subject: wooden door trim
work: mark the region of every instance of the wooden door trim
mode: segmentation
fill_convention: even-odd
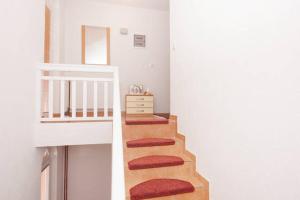
[[[106,33],[107,47],[107,65],[110,65],[111,64],[110,51],[111,51],[110,44],[110,29],[108,26],[106,29]]]
[[[50,9],[46,4],[45,9],[45,25],[44,42],[44,61],[45,63],[49,63],[50,61],[50,53],[51,37],[51,11]]]
[[[86,26],[84,25],[81,26],[82,44],[82,56],[81,54],[82,58],[82,64],[85,64],[86,57],[86,53],[85,48],[86,50],[85,46],[86,48],[86,38],[85,40],[86,36]]]

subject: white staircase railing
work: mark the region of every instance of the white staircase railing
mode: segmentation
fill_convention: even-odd
[[[114,200],[126,200],[125,185],[124,167],[123,152],[123,148],[122,125],[121,112],[120,99],[119,76],[119,74],[118,69],[115,69],[114,84],[114,101],[113,108],[114,106],[113,113],[113,133],[112,156],[112,184],[111,199]]]
[[[56,122],[73,121],[78,122],[85,121],[112,120],[113,127],[112,156],[112,179],[111,200],[126,200],[125,187],[123,151],[122,122],[121,114],[120,97],[119,74],[118,67],[108,66],[67,65],[61,64],[40,64],[38,68],[37,79],[37,118],[39,122]],[[109,107],[109,94],[110,90],[109,85],[112,85],[112,108],[113,112],[110,114]],[[69,104],[71,114],[66,113],[66,99],[69,95],[71,107]],[[92,101],[92,112],[89,112],[88,103]],[[78,110],[79,104],[82,105],[81,115],[78,115]],[[103,91],[99,93],[101,84]],[[76,86],[81,84],[82,88]],[[66,83],[70,83],[68,88]],[[89,90],[92,95],[88,95]],[[81,103],[76,100],[81,99]],[[101,102],[98,100],[102,98]]]
[[[38,114],[40,121],[44,122],[63,121],[89,121],[112,120],[112,118],[109,114],[109,85],[112,85],[114,80],[113,78],[116,67],[107,66],[97,66],[75,65],[49,64],[41,64],[39,67],[38,79],[39,87],[38,91],[40,91],[38,103],[39,102]],[[87,104],[93,102],[92,106]],[[68,98],[69,102],[65,102]]]

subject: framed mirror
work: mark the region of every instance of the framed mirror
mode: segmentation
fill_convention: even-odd
[[[110,65],[110,28],[104,27],[89,26],[83,25],[82,28],[82,64],[101,65]]]

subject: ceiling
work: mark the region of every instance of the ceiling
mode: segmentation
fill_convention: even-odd
[[[162,10],[169,10],[169,0],[92,0],[95,1],[109,3],[121,4],[124,5],[137,7],[153,9]]]

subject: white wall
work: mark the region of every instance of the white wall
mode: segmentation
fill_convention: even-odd
[[[61,57],[61,52],[62,46],[61,44],[63,40],[62,35],[62,28],[63,24],[61,20],[61,19],[63,15],[63,5],[64,7],[63,1],[59,0],[46,0],[46,3],[51,12],[51,16],[50,41],[50,59],[51,63],[60,63],[62,58]]]
[[[105,27],[111,27],[111,65],[120,66],[120,75],[121,91],[123,98],[129,89],[129,85],[136,83],[142,83],[152,91],[156,97],[155,108],[155,112],[169,112],[169,12],[147,9],[123,6],[116,4],[108,4],[90,1],[78,0],[65,0],[64,5],[65,10],[62,19],[64,26],[63,62],[69,64],[77,64],[81,63],[81,25],[87,25]],[[147,40],[146,49],[137,49],[133,47],[133,33],[146,34]],[[120,28],[129,28],[128,36],[120,35]],[[124,110],[124,100],[122,100],[123,108]]]
[[[44,8],[44,1],[28,0],[29,1],[20,0],[12,0],[10,1],[0,1],[0,21],[1,25],[0,42],[0,64],[1,68],[0,79],[0,91],[2,91],[0,99],[1,110],[0,121],[0,156],[1,160],[0,171],[0,199],[13,200],[38,200],[40,196],[40,178],[42,151],[33,147],[33,129],[35,109],[35,74],[36,64],[43,61]]]
[[[281,1],[262,0],[246,1],[229,0],[225,1],[217,0],[206,1],[202,0],[180,1],[171,0],[171,45],[172,49],[171,80],[171,112],[179,116],[179,131],[186,134],[188,147],[197,154],[199,171],[210,180],[211,200],[251,200],[255,199],[264,200],[293,200],[300,199],[300,192],[299,188],[300,180],[300,160],[299,156],[300,148],[300,59],[300,23],[299,2],[291,0]]]
[[[41,123],[35,125],[35,138],[34,145],[37,147],[46,147],[44,146],[50,147],[70,145],[98,144],[112,144],[112,135],[113,129],[111,120],[104,122],[92,122],[70,123]]]
[[[110,200],[111,182],[111,145],[88,145],[84,146],[69,146],[69,153],[68,188],[68,199],[71,200]]]

